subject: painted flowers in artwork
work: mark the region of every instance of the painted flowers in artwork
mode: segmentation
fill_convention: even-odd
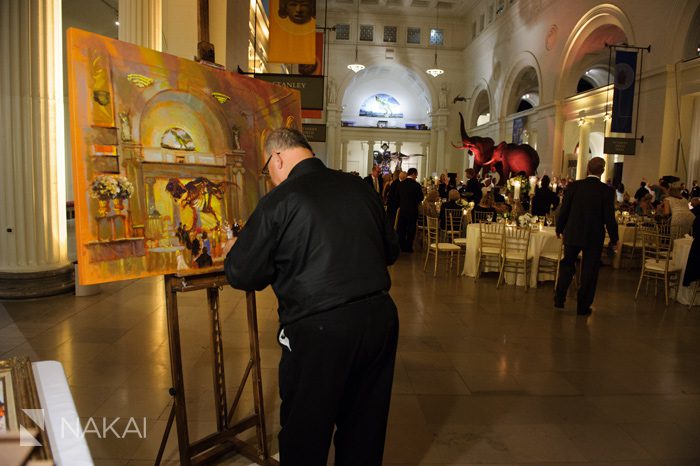
[[[116,176],[116,180],[118,185],[118,190],[115,196],[116,199],[127,199],[131,197],[134,192],[134,187],[132,183],[124,176]]]
[[[94,199],[105,201],[112,199],[128,199],[134,192],[134,186],[126,177],[122,176],[99,175],[93,179],[90,190],[90,196]]]
[[[93,179],[90,190],[90,195],[92,198],[104,201],[114,199],[119,190],[119,186],[116,178],[108,175],[99,175]]]

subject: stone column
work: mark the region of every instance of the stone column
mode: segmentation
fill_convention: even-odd
[[[374,163],[374,153],[373,155],[375,142],[376,141],[370,140],[368,142],[367,140],[368,148],[367,154],[368,156],[368,160],[366,168],[367,173],[370,171]],[[360,173],[360,175],[364,177],[366,174],[364,173]]]
[[[552,172],[553,176],[560,176],[564,174],[567,169],[564,159],[563,142],[564,138],[565,122],[562,110],[561,102],[557,100],[555,103],[554,125],[552,151]]]
[[[16,298],[46,296],[73,290],[73,266],[67,259],[66,201],[65,182],[63,77],[61,0],[1,0],[0,5],[0,130],[0,298]]]
[[[340,118],[340,112],[337,106],[332,106],[330,104],[326,110],[327,114],[326,131],[326,151],[327,163],[329,167],[335,169],[342,168],[342,160],[339,148]]]
[[[421,153],[424,155],[421,157],[419,178],[427,178],[431,177],[431,173],[428,172],[428,163],[429,147],[429,143],[425,142],[420,143],[421,149]]]
[[[441,109],[431,114],[432,122],[432,133],[434,133],[434,142],[431,148],[431,153],[434,154],[433,160],[434,166],[432,167],[434,171],[439,173],[443,171],[447,168],[445,155],[446,147],[446,136],[448,111],[444,109]]]
[[[163,35],[162,24],[163,17],[162,6],[162,0],[119,0],[119,40],[129,42],[141,46],[159,51],[162,51],[162,39]],[[192,21],[196,21],[195,17]]]
[[[347,171],[347,162],[348,144],[349,144],[347,140],[342,140],[341,143],[341,147],[339,157],[339,164],[338,168],[343,171]]]
[[[579,148],[577,162],[576,179],[582,179],[586,177],[587,169],[587,162],[589,149],[589,145],[591,125],[587,120],[579,127]]]

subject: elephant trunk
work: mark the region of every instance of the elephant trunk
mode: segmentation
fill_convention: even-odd
[[[463,116],[461,112],[459,112],[461,125],[460,127],[461,137],[464,144],[466,145],[470,138],[469,137],[465,128],[465,124]]]

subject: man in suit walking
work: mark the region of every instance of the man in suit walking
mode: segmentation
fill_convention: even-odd
[[[399,184],[397,190],[399,205],[397,232],[401,250],[405,252],[413,252],[413,246],[416,230],[416,224],[418,216],[418,208],[424,197],[420,184],[416,182],[417,172],[417,168],[410,168],[407,173],[407,178]]]
[[[366,177],[364,179],[381,198],[383,190],[383,180],[381,174],[381,167],[378,165],[373,165],[371,173]]]
[[[593,157],[588,164],[588,178],[571,183],[567,186],[556,227],[557,238],[563,234],[564,248],[564,257],[561,262],[559,279],[555,293],[555,307],[563,309],[567,291],[574,275],[578,254],[582,252],[581,286],[578,291],[577,308],[577,315],[588,315],[592,312],[590,307],[593,303],[606,229],[610,238],[610,248],[614,248],[618,241],[618,230],[614,214],[614,190],[602,182],[600,178],[605,168],[605,160],[599,157]]]

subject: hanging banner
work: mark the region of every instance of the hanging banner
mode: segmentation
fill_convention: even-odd
[[[523,140],[523,133],[525,124],[527,120],[527,117],[520,117],[513,120],[512,143],[515,144],[522,144]]]
[[[315,38],[315,60],[313,64],[297,64],[298,74],[302,75],[311,76],[309,75],[318,76],[323,75],[323,64],[324,42],[324,34],[321,32],[317,32]]]
[[[611,132],[626,133],[631,133],[632,131],[634,100],[636,76],[637,60],[637,51],[622,51],[617,50],[615,57],[615,76],[611,128]]]
[[[253,78],[264,81],[289,89],[298,90],[301,94],[301,105],[302,109],[319,110],[323,110],[324,100],[324,76],[308,76],[284,74],[273,74],[268,73],[264,74],[255,74]]]
[[[312,65],[316,59],[316,0],[270,0],[270,28],[269,51],[269,61],[277,63],[294,63]]]

